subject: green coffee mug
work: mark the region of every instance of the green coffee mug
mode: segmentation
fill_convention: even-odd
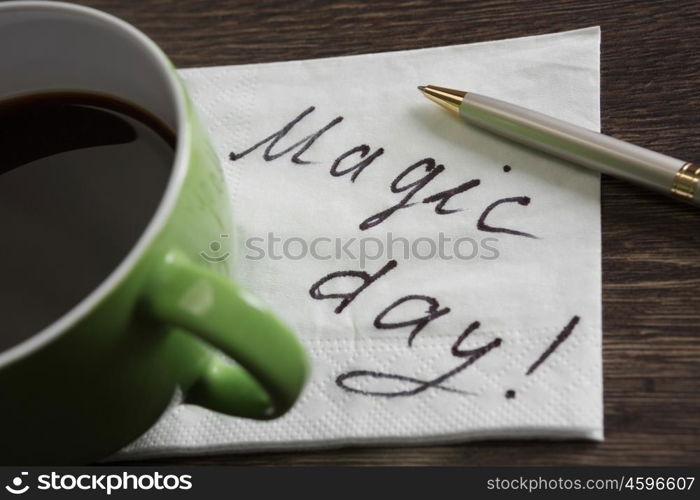
[[[172,64],[151,40],[128,24],[102,12],[80,6],[51,2],[0,2],[0,99],[25,93],[61,89],[105,93],[136,104],[154,114],[176,131],[177,142],[173,169],[158,208],[135,245],[111,274],[76,306],[46,328],[0,354],[0,462],[12,464],[39,463],[85,463],[111,454],[138,437],[156,421],[181,390],[185,402],[235,416],[257,419],[273,419],[288,410],[299,396],[307,375],[306,355],[290,330],[256,299],[227,279],[229,259],[203,259],[199,253],[222,234],[233,234],[224,179],[217,159]],[[222,239],[220,256],[232,251],[226,239]]]

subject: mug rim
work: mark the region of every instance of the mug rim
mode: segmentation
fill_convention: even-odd
[[[190,150],[190,125],[187,119],[187,102],[184,90],[170,61],[156,43],[135,27],[111,14],[89,7],[63,2],[29,0],[31,1],[13,1],[0,3],[0,14],[13,11],[42,11],[67,12],[99,21],[107,28],[117,29],[127,34],[152,56],[158,71],[162,73],[167,86],[174,96],[176,146],[171,172],[158,206],[136,242],[113,270],[93,289],[76,304],[47,326],[12,347],[0,352],[0,368],[28,355],[39,349],[69,329],[89,314],[119,283],[123,281],[154,240],[164,226],[172,212],[185,180]]]

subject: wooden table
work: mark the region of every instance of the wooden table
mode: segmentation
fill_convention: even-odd
[[[82,0],[87,4],[114,14],[134,24],[158,43],[179,67],[240,64],[345,55],[476,42],[560,31],[596,25],[602,26],[602,131],[679,158],[700,160],[700,4],[681,0],[623,1],[568,0],[559,2],[504,0],[467,2],[413,1],[323,1]],[[700,464],[700,302],[700,211],[609,178],[604,178],[602,194],[605,409],[606,442],[602,443],[574,442],[477,442],[452,446],[349,449],[327,451],[253,454],[149,461],[153,463],[292,465],[300,464],[417,465],[521,465],[596,464],[639,465]]]

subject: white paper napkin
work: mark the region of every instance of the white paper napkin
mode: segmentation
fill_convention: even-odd
[[[516,103],[599,131],[599,28],[590,28],[562,33],[450,47],[282,63],[181,70],[181,74],[211,136],[227,178],[236,225],[235,279],[269,304],[298,332],[312,359],[313,375],[300,401],[286,416],[268,423],[223,416],[192,405],[174,405],[151,430],[120,453],[120,458],[153,455],[387,443],[441,442],[472,439],[529,437],[602,439],[601,300],[599,175],[516,145],[468,125],[422,97],[415,86],[434,84],[473,91]],[[368,285],[336,313],[343,298],[363,284]],[[393,238],[392,255],[387,253],[387,238]],[[405,198],[406,207],[390,210]]]

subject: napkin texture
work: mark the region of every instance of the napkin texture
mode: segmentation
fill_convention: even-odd
[[[152,429],[120,453],[119,457],[319,447],[353,444],[426,443],[488,438],[565,438],[602,439],[601,298],[599,175],[510,142],[467,124],[422,97],[415,85],[435,84],[469,90],[521,105],[599,131],[599,28],[590,28],[562,33],[457,46],[324,59],[179,71],[219,154],[231,198],[235,227],[234,279],[270,305],[297,333],[309,352],[313,375],[299,402],[289,413],[276,421],[260,422],[224,416],[193,405],[174,404]],[[343,298],[322,298],[329,294],[346,294],[356,289],[381,269],[386,270],[337,312]],[[442,256],[430,254],[441,236],[450,239]],[[354,238],[349,254],[334,251]],[[402,238],[413,244],[423,238],[407,256]],[[402,208],[390,211],[420,184]],[[454,241],[460,239],[460,258],[454,256]],[[263,142],[292,122],[286,133]],[[332,276],[339,271],[355,271],[352,276]],[[428,311],[435,317],[420,326]],[[385,242],[394,238],[391,256]]]

